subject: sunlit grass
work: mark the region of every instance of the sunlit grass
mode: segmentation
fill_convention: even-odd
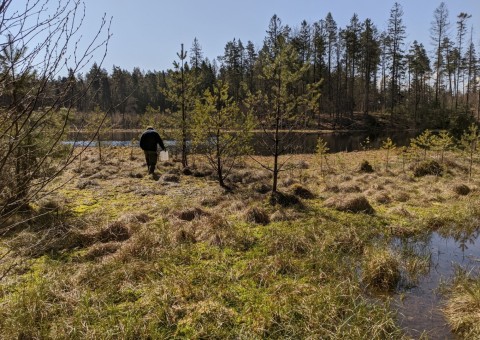
[[[233,191],[226,192],[218,186],[212,177],[183,176],[177,163],[159,164],[158,174],[177,174],[179,183],[146,176],[141,156],[130,158],[130,150],[107,149],[109,162],[100,166],[90,149],[83,159],[81,168],[77,163],[64,176],[74,178],[59,190],[56,199],[66,202],[61,207],[37,202],[35,208],[37,212],[52,206],[43,218],[41,228],[31,223],[25,230],[2,237],[1,255],[6,254],[1,265],[0,326],[4,338],[242,338],[246,339],[283,338],[394,339],[403,337],[387,300],[374,301],[368,296],[378,290],[394,291],[405,279],[414,282],[428,269],[429,255],[391,248],[392,242],[398,238],[428,234],[433,230],[452,236],[476,230],[480,218],[477,176],[468,181],[469,192],[454,187],[464,174],[459,166],[450,166],[442,177],[430,176],[416,178],[410,170],[403,171],[402,160],[390,154],[388,172],[385,169],[382,151],[328,155],[323,174],[314,156],[294,155],[279,179],[280,189],[293,202],[272,205],[268,193],[256,184],[269,185],[270,176],[246,158],[231,178]],[[340,209],[325,202],[346,202],[350,195],[363,198],[372,209]],[[368,160],[374,170],[373,174],[358,171],[362,160]],[[196,167],[206,167],[200,159],[195,159]],[[464,313],[456,308],[453,315]]]
[[[454,281],[447,287],[447,301],[444,310],[448,323],[454,332],[465,339],[472,339],[480,337],[480,276],[471,275],[463,270],[458,269]]]

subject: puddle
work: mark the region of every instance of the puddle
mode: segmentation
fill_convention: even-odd
[[[410,252],[425,259],[428,264],[425,268],[425,272],[412,282],[403,282],[404,288],[395,296],[393,306],[398,312],[398,323],[409,337],[418,338],[425,333],[429,339],[456,339],[455,335],[450,331],[440,310],[443,302],[437,291],[441,282],[449,281],[455,273],[455,267],[459,265],[463,268],[479,272],[480,266],[480,235],[479,231],[472,235],[462,235],[458,240],[451,237],[445,238],[434,232],[422,240],[397,240],[394,245],[395,250],[401,253]]]

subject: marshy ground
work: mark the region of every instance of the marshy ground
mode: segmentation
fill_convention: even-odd
[[[393,300],[417,283],[430,270],[431,254],[397,246],[402,241],[436,234],[457,239],[475,234],[480,226],[480,166],[475,164],[470,178],[467,160],[459,153],[449,153],[442,160],[434,152],[408,159],[403,155],[390,155],[387,169],[386,150],[330,154],[323,159],[315,155],[285,156],[286,166],[280,177],[281,196],[273,206],[270,201],[271,174],[247,156],[233,171],[229,178],[230,192],[221,188],[200,156],[192,157],[190,172],[183,171],[177,161],[158,164],[157,176],[148,176],[141,149],[107,148],[100,163],[96,148],[90,148],[53,183],[54,193],[35,202],[30,213],[38,217],[1,236],[0,327],[4,338],[100,338],[104,339],[135,338],[351,338],[408,338],[411,333],[401,327]],[[480,337],[480,287],[477,268],[459,268],[455,277],[446,280],[438,294],[443,295],[438,308],[456,335],[467,338]],[[418,335],[429,337],[428,329]]]

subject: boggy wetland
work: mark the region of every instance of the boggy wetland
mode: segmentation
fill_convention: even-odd
[[[148,175],[140,148],[108,147],[102,149],[102,162],[97,148],[89,148],[49,186],[55,193],[33,203],[29,214],[36,214],[36,222],[30,224],[24,216],[20,226],[2,235],[0,326],[3,338],[242,338],[394,338],[474,338],[479,336],[480,281],[478,275],[480,244],[477,237],[480,224],[480,166],[474,163],[469,175],[469,157],[458,152],[439,153],[432,151],[406,156],[405,152],[370,150],[346,153],[291,155],[282,156],[287,163],[279,176],[279,195],[273,203],[271,199],[271,173],[259,166],[257,161],[268,162],[268,158],[245,156],[233,169],[227,180],[229,190],[221,188],[203,157],[193,155],[187,172],[174,157],[169,162],[159,162],[155,176]]]
[[[72,339],[480,339],[480,64],[477,8],[472,1],[400,1],[392,3],[351,1],[264,1],[232,7],[225,1],[144,2],[75,0],[0,1],[0,340]]]

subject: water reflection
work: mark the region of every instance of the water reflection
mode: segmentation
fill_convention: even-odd
[[[407,145],[410,141],[410,139],[415,137],[416,133],[412,131],[403,131],[399,132],[386,132],[374,134],[366,132],[337,132],[329,133],[307,132],[293,132],[286,153],[314,153],[319,136],[326,142],[330,152],[347,152],[361,150],[366,138],[370,141],[369,146],[372,148],[379,148],[384,140],[389,136],[398,146]],[[137,131],[112,131],[101,136],[102,144],[116,146],[137,146],[141,132]],[[72,133],[68,138],[67,144],[82,146],[97,146],[97,141],[89,141],[89,135],[82,133]],[[265,146],[264,139],[261,133],[253,133],[252,144],[255,154],[262,155],[269,155],[268,146]],[[167,145],[175,149],[175,143],[168,135],[164,136]]]
[[[398,310],[399,318],[398,322],[408,335],[414,338],[420,337],[425,330],[430,339],[455,339],[454,335],[450,331],[440,310],[442,300],[437,291],[439,284],[452,278],[455,273],[455,267],[460,266],[468,270],[479,271],[480,245],[479,230],[472,234],[463,232],[454,237],[443,237],[436,232],[419,239],[410,239],[396,240],[393,245],[396,251],[403,256],[415,255],[421,258],[427,258],[425,271],[416,277],[410,273],[405,273],[406,278],[401,284],[401,291],[395,298],[395,306]]]

